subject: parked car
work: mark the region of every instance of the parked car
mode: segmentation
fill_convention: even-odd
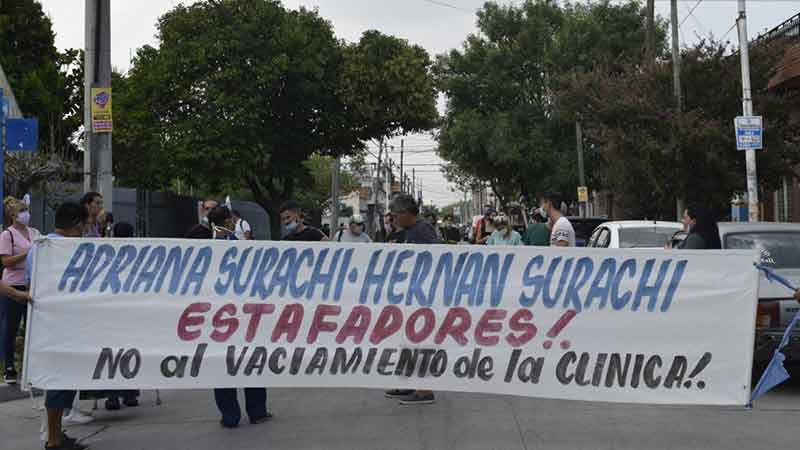
[[[631,248],[665,248],[677,232],[682,231],[683,227],[681,223],[675,222],[649,221],[618,221],[604,223],[595,230],[588,242],[587,247],[620,249]]]
[[[719,229],[723,249],[756,249],[761,253],[760,263],[790,281],[795,286],[800,286],[800,224],[794,223],[719,223]],[[768,362],[781,339],[785,328],[800,308],[799,304],[793,298],[793,293],[781,285],[769,281],[761,274],[759,286],[759,301],[757,310],[754,361],[756,367],[761,368]],[[790,343],[784,351],[788,363],[800,364],[800,330],[796,329],[792,334]]]
[[[571,216],[567,218],[572,225],[576,236],[576,247],[585,247],[597,227],[604,223],[608,222],[608,218],[598,217],[577,217]]]
[[[668,248],[672,249],[676,249],[680,247],[687,237],[688,235],[685,230],[680,230],[673,235],[670,240],[668,244]]]

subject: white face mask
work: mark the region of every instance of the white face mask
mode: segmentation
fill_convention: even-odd
[[[30,221],[30,215],[29,211],[23,211],[18,214],[16,221],[21,224],[28,226]]]

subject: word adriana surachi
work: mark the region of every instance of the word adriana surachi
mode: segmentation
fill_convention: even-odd
[[[668,312],[688,266],[688,260],[667,258],[635,259],[535,255],[519,261],[515,253],[474,250],[434,252],[408,247],[392,250],[384,248],[372,249],[302,247],[162,245],[127,245],[86,243],[78,245],[60,279],[57,290],[120,294],[141,293],[199,296],[211,290],[215,295],[266,300],[285,299],[341,302],[346,291],[348,298],[360,303],[418,306],[477,307],[497,307],[512,299],[524,308],[536,305],[580,311],[589,309],[640,310],[651,312]]]

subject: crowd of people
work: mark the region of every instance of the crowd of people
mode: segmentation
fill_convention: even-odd
[[[0,261],[4,267],[0,284],[0,355],[4,365],[4,381],[8,384],[17,384],[18,372],[17,336],[26,314],[27,304],[32,301],[28,291],[31,263],[39,231],[31,227],[29,207],[24,201],[10,197],[3,202],[7,227],[0,234]],[[488,206],[471,231],[473,244],[495,246],[539,246],[572,247],[576,245],[575,232],[569,220],[561,211],[562,199],[558,194],[545,194],[541,199],[541,205],[531,212],[524,229],[515,230],[508,215]],[[78,203],[67,202],[59,206],[55,214],[55,231],[47,236],[54,238],[73,238],[134,237],[134,226],[125,222],[115,223],[112,214],[105,212],[102,194],[91,192],[84,195]],[[382,221],[379,241],[397,244],[439,244],[459,240],[437,226],[436,217],[421,216],[419,205],[411,195],[401,194],[394,197]],[[300,207],[295,202],[287,202],[279,208],[283,241],[315,242],[324,241],[368,244],[372,242],[364,218],[358,214],[351,217],[346,225],[327,233],[306,223]],[[198,223],[185,234],[186,239],[254,240],[253,229],[239,212],[214,200],[206,200],[198,204]],[[46,449],[84,450],[84,445],[64,434],[62,427],[66,424],[83,424],[94,419],[76,408],[80,396],[74,391],[57,391],[46,392],[45,407],[47,412]],[[688,235],[681,246],[688,249],[720,248],[719,235],[712,213],[706,208],[691,205],[684,214],[684,222]],[[236,428],[243,417],[235,389],[215,389],[213,395],[221,416],[220,423],[225,428]],[[246,413],[251,424],[260,424],[274,417],[267,407],[267,388],[246,388],[244,392]],[[435,393],[428,390],[390,389],[385,392],[386,398],[395,399],[405,405],[418,405],[435,403]],[[138,405],[138,390],[84,393],[95,397],[105,398],[106,410],[119,410],[122,406],[133,407]]]

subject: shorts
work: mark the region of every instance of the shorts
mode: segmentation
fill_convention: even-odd
[[[49,409],[71,409],[77,392],[78,391],[64,390],[49,390],[46,392],[45,407]]]

